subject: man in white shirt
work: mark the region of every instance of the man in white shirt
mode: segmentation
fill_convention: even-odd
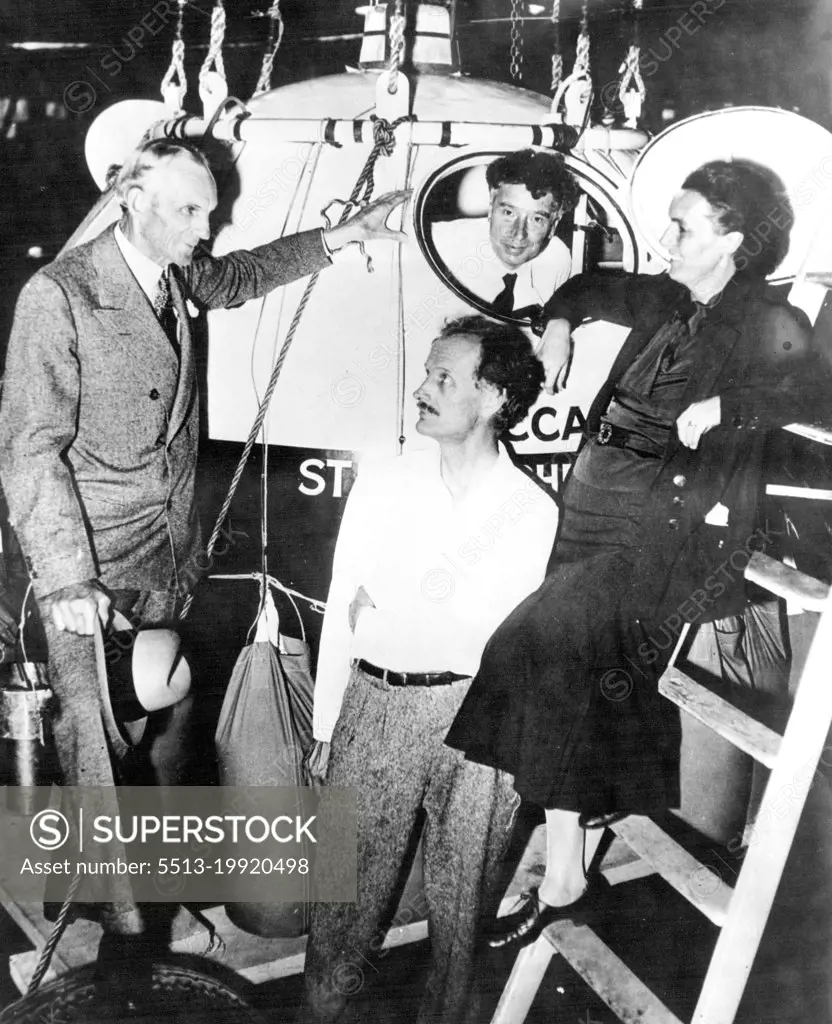
[[[554,234],[562,217],[576,205],[580,191],[560,154],[528,149],[501,156],[487,167],[486,176],[489,192],[489,218],[465,218],[433,224],[430,234],[437,255],[464,290],[476,297],[494,314],[522,318],[535,318],[549,299],[571,274],[571,250]]]
[[[347,503],[339,535],[321,643],[314,707],[316,748],[311,759],[331,787],[355,787],[358,792],[358,891],[356,904],[316,904],[307,949],[306,984],[311,1020],[334,1021],[342,1014],[350,988],[340,982],[370,952],[388,908],[419,813],[426,811],[424,842],[425,891],[430,910],[433,964],[417,1022],[478,1020],[471,992],[473,956],[479,921],[494,900],[515,797],[509,776],[466,761],[443,742],[493,629],[543,580],[556,529],[558,509],[549,495],[513,465],[498,437],[522,419],[539,393],[544,373],[523,333],[513,327],[471,315],[449,323],[434,342],[426,365],[427,377],[415,393],[419,411],[417,431],[438,441],[438,447],[362,467]],[[340,869],[320,847],[316,869],[319,875]],[[324,832],[326,803],[320,812]]]

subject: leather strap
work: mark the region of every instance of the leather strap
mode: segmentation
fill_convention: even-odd
[[[427,687],[445,685],[449,685],[454,682],[470,678],[470,677],[450,672],[416,673],[397,672],[381,668],[360,658],[356,666],[359,670],[392,686],[410,686]]]

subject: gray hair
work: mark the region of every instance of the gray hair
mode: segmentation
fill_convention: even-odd
[[[182,155],[189,157],[193,162],[201,166],[213,177],[210,166],[203,154],[193,147],[178,141],[167,139],[157,139],[142,143],[130,154],[122,165],[113,165],[108,170],[105,187],[114,189],[122,209],[126,209],[128,196],[130,189],[140,185],[143,178],[148,172],[166,160]]]

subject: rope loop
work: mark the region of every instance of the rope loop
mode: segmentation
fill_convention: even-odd
[[[624,110],[626,128],[637,128],[646,94],[646,89],[640,70],[640,14],[644,0],[632,0],[632,39],[626,56],[619,69],[621,75],[618,96]]]
[[[183,28],[184,10],[187,0],[178,0],[178,13],[175,38],[172,44],[172,53],[171,62],[160,84],[160,92],[166,105],[179,114],[183,109],[187,86],[184,60],[185,54],[185,46],[183,36]]]
[[[226,14],[223,0],[217,0],[211,15],[211,23],[209,48],[199,73],[200,86],[206,89],[206,80],[209,73],[214,71],[225,79],[225,73],[222,49],[224,41],[226,22]]]
[[[258,81],[252,96],[257,96],[271,89],[271,84],[274,62],[282,41],[284,30],[284,24],[279,5],[280,0],[274,0],[265,15],[270,21],[268,39],[262,62]]]

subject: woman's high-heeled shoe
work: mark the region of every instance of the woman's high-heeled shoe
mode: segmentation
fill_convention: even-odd
[[[579,816],[579,825],[583,830],[592,829],[606,828],[629,816],[629,812],[623,811],[614,811],[610,812],[593,814],[589,812],[581,812]]]
[[[486,940],[489,948],[501,948],[512,946],[519,948],[533,943],[547,926],[558,920],[570,920],[575,924],[586,923],[601,894],[608,889],[608,885],[599,874],[593,874],[587,880],[587,887],[577,900],[562,906],[551,906],[540,900],[538,887],[522,894],[522,904],[518,910],[495,921],[492,925]]]

